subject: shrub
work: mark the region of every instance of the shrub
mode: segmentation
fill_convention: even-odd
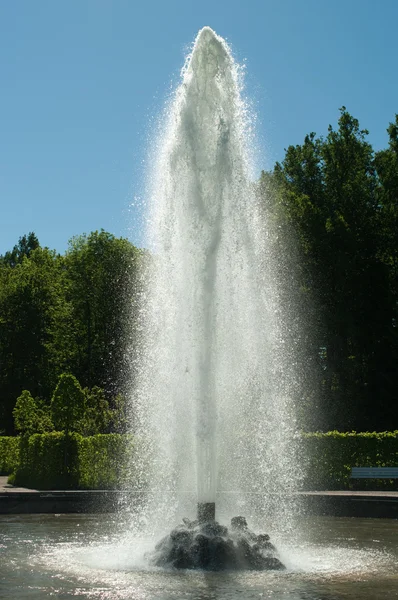
[[[7,475],[13,473],[16,469],[19,463],[19,450],[20,438],[16,437],[12,437],[0,436],[0,475]]]
[[[95,385],[91,390],[87,388],[84,389],[85,401],[85,407],[83,415],[79,421],[76,428],[83,436],[93,436],[97,434],[105,434],[111,421],[112,413],[109,407],[108,401],[106,399],[104,390]]]
[[[53,432],[46,434],[35,434],[29,437],[20,438],[21,442],[20,463],[16,471],[14,480],[15,484],[40,489],[115,489],[123,486],[127,479],[129,461],[128,457],[133,450],[134,444],[132,436],[115,434],[97,435],[85,438],[76,433]]]
[[[85,438],[81,438],[79,446],[79,487],[86,489],[113,489],[122,487],[128,479],[128,458],[134,450],[134,443],[131,435],[108,434],[103,435],[100,434]]]
[[[127,401],[126,397],[120,394],[113,398],[112,403],[113,407],[111,411],[111,417],[110,428],[112,432],[122,434],[127,433],[129,426],[128,410]]]
[[[38,399],[35,401],[29,391],[24,390],[20,396],[17,399],[13,412],[15,427],[16,431],[17,431],[24,435],[30,435],[34,433],[43,433],[47,431],[51,431],[53,427],[48,409],[44,403]]]
[[[15,406],[13,410],[14,421],[16,430],[23,434],[30,434],[35,433],[38,419],[36,403],[29,391],[23,390],[21,395],[17,398]]]
[[[60,376],[51,401],[51,408],[52,420],[56,429],[67,433],[71,431],[75,431],[78,426],[79,420],[83,417],[85,408],[85,395],[78,381],[73,375],[64,373]]]
[[[69,489],[78,487],[79,472],[78,467],[78,444],[81,436],[75,433],[69,434],[61,432],[52,432],[45,434],[37,434],[20,438],[20,461],[15,474],[15,485],[23,486],[41,489]]]
[[[303,433],[298,456],[305,468],[306,476],[303,485],[304,489],[349,489],[351,468],[355,466],[368,466],[381,467],[398,465],[398,431],[386,432],[355,432],[343,433],[336,431],[325,433]],[[391,487],[391,482],[387,480],[368,480],[360,483],[365,487],[380,488]]]
[[[45,434],[35,434],[29,437],[12,438],[0,437],[0,471],[7,474],[16,469],[15,484],[41,489],[117,489],[129,485],[142,488],[146,486],[146,476],[149,471],[146,457],[141,456],[142,462],[131,460],[138,441],[129,434],[100,434],[89,437],[83,437],[76,433],[53,432]],[[326,433],[304,433],[298,441],[298,458],[304,466],[306,476],[303,482],[303,489],[348,489],[350,472],[352,466],[398,466],[398,432],[366,433],[342,433],[334,431]],[[382,488],[390,486],[391,482],[383,480],[364,482],[365,486]]]

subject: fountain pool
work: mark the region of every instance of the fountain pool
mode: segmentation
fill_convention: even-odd
[[[302,529],[306,532],[297,545],[290,539],[279,538],[278,545],[287,568],[285,572],[230,572],[220,573],[150,569],[142,562],[142,549],[152,547],[153,539],[139,541],[128,533],[129,519],[99,515],[28,515],[0,517],[0,597],[9,600],[56,598],[84,598],[118,600],[169,600],[179,598],[190,600],[248,600],[255,599],[290,600],[334,600],[360,598],[371,600],[381,600],[398,597],[398,521],[383,519],[310,518],[302,520]]]

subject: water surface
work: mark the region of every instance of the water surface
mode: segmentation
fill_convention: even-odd
[[[0,517],[0,598],[12,599],[73,598],[152,600],[169,600],[179,598],[187,600],[235,600],[239,599],[306,600],[335,600],[347,598],[381,599],[398,598],[398,521],[380,519],[312,518],[302,522],[304,533],[296,545],[293,540],[279,540],[278,544],[282,557],[288,568],[286,572],[257,573],[253,572],[217,573],[163,571],[146,567],[142,554],[152,541],[137,539],[128,533],[128,522],[109,515],[26,515]]]

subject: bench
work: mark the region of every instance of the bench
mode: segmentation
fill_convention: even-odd
[[[352,467],[351,472],[350,479],[398,479],[398,467]]]

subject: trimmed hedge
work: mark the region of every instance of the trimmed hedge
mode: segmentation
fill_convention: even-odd
[[[351,468],[355,466],[371,467],[398,466],[398,431],[384,432],[343,433],[336,431],[325,433],[306,433],[302,434],[298,452],[305,469],[305,477],[303,483],[303,488],[308,490],[337,489],[348,489],[355,484],[350,478]],[[358,484],[364,489],[385,489],[394,487],[394,481],[386,480],[361,480]]]
[[[78,434],[67,435],[61,432],[53,432],[46,434],[34,434],[28,437],[22,436],[20,440],[20,461],[13,480],[14,485],[42,489],[60,489],[77,488],[79,479],[78,460],[78,448],[79,438]]]
[[[43,434],[35,434],[29,437],[0,437],[0,473],[7,474],[14,472],[13,484],[41,489],[116,489],[131,485],[143,484],[138,481],[144,473],[134,473],[129,470],[135,461],[130,459],[134,452],[135,444],[133,436],[126,434],[99,434],[87,438],[75,433],[67,435],[58,432]],[[352,466],[398,466],[398,432],[342,433],[334,431],[326,433],[303,433],[298,440],[297,454],[305,473],[302,485],[304,490],[347,489],[353,485],[349,478]],[[359,483],[363,489],[383,489],[395,487],[395,482],[388,480],[364,480]]]
[[[67,434],[59,432],[52,432],[47,434],[35,434],[27,438],[21,437],[20,462],[13,478],[14,485],[43,489],[114,489],[122,486],[127,477],[127,453],[132,451],[134,444],[131,436],[115,434],[100,434],[85,438],[76,433]]]
[[[8,475],[12,473],[17,469],[19,462],[19,442],[20,438],[16,437],[0,436],[0,475]]]
[[[83,489],[116,489],[124,486],[129,478],[129,459],[134,451],[134,441],[132,436],[127,434],[122,435],[118,434],[99,434],[89,437],[81,437],[79,444],[79,487]]]

